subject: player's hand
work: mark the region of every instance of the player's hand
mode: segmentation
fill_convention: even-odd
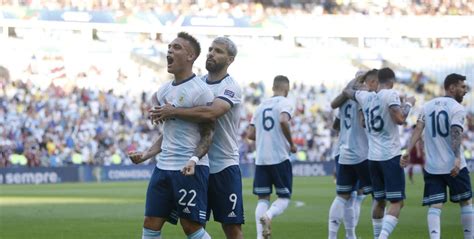
[[[449,174],[453,177],[455,177],[459,174],[460,170],[461,162],[460,158],[456,158],[454,163],[454,167],[451,171],[451,174]]]
[[[403,168],[407,167],[410,160],[410,155],[408,154],[404,154],[401,159],[400,162],[400,166]]]
[[[129,153],[128,151],[128,156],[134,164],[139,164],[143,162],[144,161],[143,156],[144,154],[141,152],[134,151],[130,151]]]
[[[413,106],[414,106],[416,102],[416,98],[413,96],[409,96],[411,97],[406,97],[405,101],[409,103]]]
[[[292,153],[296,153],[297,152],[297,148],[296,145],[292,144],[290,147],[290,152]]]
[[[188,160],[188,161],[185,166],[181,171],[185,176],[190,176],[194,175],[195,171],[195,168],[196,162],[192,160]]]
[[[172,105],[168,103],[164,104],[166,105],[154,107],[153,108],[149,110],[149,112],[151,119],[155,122],[162,122],[168,119],[169,118],[174,117],[173,112],[174,114],[175,107]]]

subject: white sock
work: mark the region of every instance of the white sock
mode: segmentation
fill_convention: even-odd
[[[474,211],[471,204],[470,205],[462,206],[461,209],[461,221],[463,226],[464,238],[467,239],[472,239],[474,235],[473,229],[474,219]]]
[[[330,208],[329,215],[328,227],[329,231],[329,239],[333,239],[337,238],[337,233],[342,220],[344,216],[344,211],[345,205],[348,201],[342,198],[343,197],[336,196]]]
[[[290,200],[289,198],[277,198],[272,204],[270,208],[266,211],[266,215],[271,219],[283,213],[288,206],[289,206]]]
[[[357,195],[355,191],[354,191],[350,198],[346,203],[344,209],[344,213],[343,220],[346,232],[346,239],[354,239],[356,238],[355,229],[354,219],[355,215],[355,211],[354,207]]]
[[[384,216],[382,230],[380,234],[379,239],[387,239],[392,232],[396,226],[398,222],[398,219],[395,217],[391,215],[388,214]]]
[[[155,231],[147,228],[143,228],[142,231],[142,239],[161,239],[161,231]]]
[[[360,194],[362,195],[357,195],[357,197],[354,204],[354,225],[357,226],[359,221],[360,213],[361,206],[363,202],[367,196],[368,195]]]
[[[441,230],[440,229],[440,221],[441,209],[430,207],[428,210],[427,218],[428,226],[429,231],[430,239],[440,239]]]
[[[383,218],[379,219],[376,219],[372,218],[373,230],[374,238],[377,239],[379,238],[381,230],[382,230],[383,220]]]
[[[188,239],[211,239],[210,235],[205,230],[204,228],[200,228],[200,229],[193,233],[187,236]]]
[[[260,219],[268,209],[270,204],[270,203],[268,200],[260,199],[257,204],[255,212],[256,227],[257,233],[257,239],[263,238],[262,234],[263,230],[263,227],[261,223],[260,224]]]

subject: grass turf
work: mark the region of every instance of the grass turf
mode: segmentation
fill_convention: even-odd
[[[0,185],[0,238],[49,238],[96,238],[100,239],[113,238],[141,238],[141,231],[147,182],[122,182],[118,183],[59,184],[53,185]],[[284,214],[274,219],[272,225],[273,238],[327,238],[327,220],[329,208],[334,197],[335,185],[331,177],[299,177],[294,179],[294,188],[292,202]],[[391,238],[428,238],[426,218],[427,208],[420,205],[423,191],[422,177],[418,176],[415,184],[407,184],[407,194],[408,198],[402,211],[400,221]],[[442,238],[463,238],[461,226],[459,205],[448,203],[442,211]],[[244,179],[244,204],[246,219],[246,223],[243,227],[245,238],[256,238],[254,212],[256,204],[256,198],[252,193],[252,179]],[[357,232],[358,238],[366,239],[373,238],[370,214],[371,199],[367,198],[364,203]],[[185,238],[180,226],[165,224],[162,234],[164,238]],[[214,222],[210,222],[206,229],[213,238],[225,238],[220,225]],[[344,230],[341,226],[339,233],[339,238],[343,238]]]

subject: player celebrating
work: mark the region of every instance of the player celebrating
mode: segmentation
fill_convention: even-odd
[[[374,238],[385,239],[389,236],[396,226],[398,219],[405,197],[405,181],[404,170],[400,167],[401,147],[398,126],[404,123],[415,100],[413,97],[408,98],[402,105],[398,92],[392,89],[395,81],[395,73],[389,68],[383,68],[378,71],[379,88],[377,92],[355,91],[350,87],[345,88],[345,96],[357,101],[360,104],[365,117],[366,127],[369,143],[369,167],[374,194],[376,201],[372,214],[374,231]],[[385,204],[385,200],[391,201],[391,205],[386,215],[384,217]]]
[[[176,108],[168,104],[153,111],[153,115],[157,116],[159,120],[171,117],[177,117],[188,121],[201,122],[217,121],[214,138],[208,154],[210,162],[209,192],[208,195],[208,220],[209,218],[211,209],[215,220],[221,223],[227,238],[243,238],[241,226],[244,222],[242,192],[242,182],[239,164],[238,143],[238,126],[240,117],[241,101],[241,89],[239,85],[227,72],[229,66],[234,60],[237,53],[237,48],[234,42],[226,37],[217,37],[212,43],[207,54],[206,67],[209,73],[204,79],[208,86],[214,94],[215,99],[210,106],[202,106],[191,108]]]
[[[329,239],[337,238],[337,233],[340,224],[343,218],[346,231],[346,238],[351,239],[356,238],[355,229],[357,224],[356,218],[359,213],[355,213],[356,206],[353,204],[358,203],[357,196],[350,196],[357,184],[362,190],[363,194],[370,194],[372,190],[367,156],[368,150],[368,143],[366,133],[360,122],[359,115],[359,105],[353,100],[347,99],[343,92],[335,98],[331,104],[331,108],[339,108],[340,128],[339,136],[340,142],[340,154],[338,158],[337,183],[336,189],[337,195],[331,206],[329,214]],[[358,72],[354,81],[360,83],[367,78],[372,82],[377,82],[377,70],[373,70],[366,73]],[[360,211],[360,204],[357,210]]]
[[[458,74],[450,74],[445,78],[444,85],[446,97],[438,97],[429,101],[424,105],[416,126],[410,141],[407,152],[414,148],[416,143],[421,137],[424,129],[424,136],[423,138],[425,147],[426,163],[424,167],[424,180],[425,182],[423,204],[429,206],[427,218],[430,237],[432,239],[439,239],[441,234],[440,219],[441,210],[443,205],[447,200],[447,192],[446,187],[450,188],[450,200],[455,203],[459,202],[461,209],[461,219],[465,239],[472,239],[474,235],[473,233],[474,213],[472,206],[472,193],[469,172],[466,166],[465,158],[461,152],[462,133],[464,129],[464,124],[466,113],[464,107],[460,104],[463,100],[463,96],[467,93],[466,77]],[[406,166],[410,158],[410,154],[404,154],[402,161],[402,166]]]
[[[255,213],[257,233],[257,238],[270,238],[271,234],[271,222],[272,218],[283,213],[289,204],[292,190],[292,168],[289,160],[290,156],[290,152],[296,153],[296,146],[293,144],[290,129],[290,122],[293,112],[293,108],[287,97],[289,90],[289,81],[287,77],[279,75],[274,78],[273,87],[274,96],[260,104],[257,108],[250,124],[248,138],[252,140],[256,140],[256,165],[253,189],[253,193],[258,196],[258,202]],[[275,200],[269,208],[271,191],[274,184],[278,199]]]
[[[185,234],[192,239],[205,239],[210,238],[209,234],[205,231],[202,225],[206,222],[208,180],[209,172],[207,152],[212,141],[213,129],[213,123],[199,124],[185,121],[178,119],[169,119],[163,123],[163,134],[146,153],[131,152],[130,157],[134,163],[142,162],[158,153],[157,164],[150,181],[147,192],[145,215],[142,238],[147,239],[161,239],[161,230],[166,220],[175,221],[179,218]],[[175,76],[174,81],[165,84],[153,95],[153,99],[158,105],[165,102],[171,103],[179,107],[192,107],[200,105],[205,105],[213,99],[212,93],[204,83],[192,71],[193,64],[200,53],[200,45],[194,37],[182,31],[168,46],[167,63],[167,70]]]

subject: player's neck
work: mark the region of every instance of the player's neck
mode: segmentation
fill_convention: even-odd
[[[392,89],[393,87],[391,85],[387,84],[379,84],[379,86],[377,92],[384,89]]]
[[[274,91],[273,97],[278,97],[279,96],[286,97],[287,94],[285,92],[279,91]]]
[[[174,74],[175,79],[174,80],[175,84],[178,84],[188,79],[194,75],[194,74],[191,69],[178,73]]]
[[[219,81],[226,77],[228,73],[227,72],[226,70],[221,70],[223,71],[215,72],[208,72],[207,82],[212,82]]]

